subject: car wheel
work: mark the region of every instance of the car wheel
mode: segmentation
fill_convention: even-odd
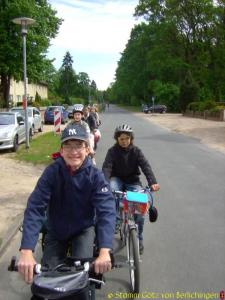
[[[15,152],[18,150],[19,144],[18,139],[18,135],[15,135],[13,143],[13,146],[12,151]]]
[[[41,122],[41,126],[38,130],[39,132],[43,132],[43,122]]]
[[[32,136],[35,134],[35,128],[33,123],[32,126],[31,132]]]

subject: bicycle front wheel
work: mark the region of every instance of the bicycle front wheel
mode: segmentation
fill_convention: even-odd
[[[131,291],[134,293],[139,293],[140,289],[140,270],[139,251],[138,242],[137,233],[136,229],[132,228],[129,232],[128,245],[128,257],[129,269],[131,285]]]

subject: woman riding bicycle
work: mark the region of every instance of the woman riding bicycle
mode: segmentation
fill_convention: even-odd
[[[156,180],[151,167],[149,163],[142,152],[138,147],[133,144],[134,136],[132,128],[128,124],[123,124],[116,127],[114,134],[114,138],[116,141],[115,145],[111,147],[108,151],[104,161],[102,169],[104,174],[106,178],[110,183],[111,190],[128,190],[132,191],[136,190],[141,190],[142,186],[140,180],[140,167],[145,176],[149,186],[152,191],[158,191],[160,187]],[[135,214],[135,221],[138,226],[138,230],[139,246],[140,254],[143,254],[144,248],[143,239],[144,217],[139,214]]]

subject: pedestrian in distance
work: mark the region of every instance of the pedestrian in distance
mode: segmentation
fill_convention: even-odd
[[[104,160],[102,169],[104,174],[106,178],[110,184],[111,190],[121,191],[125,190],[136,191],[143,189],[140,179],[141,174],[140,169],[141,169],[145,176],[149,186],[152,191],[158,191],[160,187],[157,182],[151,167],[140,148],[139,148],[133,144],[134,140],[134,134],[132,129],[128,124],[123,124],[116,127],[114,134],[114,138],[116,142],[108,151]],[[139,214],[135,214],[135,221],[138,226],[138,233],[140,254],[142,254],[144,250],[143,235],[144,221],[144,217]]]
[[[103,273],[111,269],[110,252],[112,245],[116,215],[115,208],[115,202],[109,186],[102,172],[95,167],[88,156],[89,152],[89,138],[84,126],[77,124],[65,128],[61,136],[61,142],[60,157],[56,158],[54,162],[46,167],[29,199],[25,210],[23,224],[23,231],[20,249],[20,257],[18,263],[18,269],[27,283],[31,283],[33,279],[33,269],[36,261],[33,255],[43,223],[47,219],[46,223],[47,233],[45,236],[42,264],[50,267],[54,267],[62,263],[66,257],[67,253],[68,243],[72,244],[72,256],[82,258],[91,257],[93,254],[93,248],[96,230],[96,237],[99,250],[99,254],[94,263],[94,268],[96,273]]]

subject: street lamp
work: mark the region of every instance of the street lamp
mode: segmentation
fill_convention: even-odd
[[[152,95],[152,102],[153,106],[152,104],[153,108],[153,112],[154,114],[155,107],[154,103],[155,99],[154,95],[153,97]]]
[[[35,20],[30,18],[24,17],[20,17],[12,20],[12,22],[16,24],[21,25],[21,32],[23,44],[23,72],[24,90],[24,94],[23,105],[25,113],[25,122],[26,140],[26,148],[29,148],[29,131],[27,103],[27,78],[26,59],[26,41],[27,27],[32,24],[35,23]]]

